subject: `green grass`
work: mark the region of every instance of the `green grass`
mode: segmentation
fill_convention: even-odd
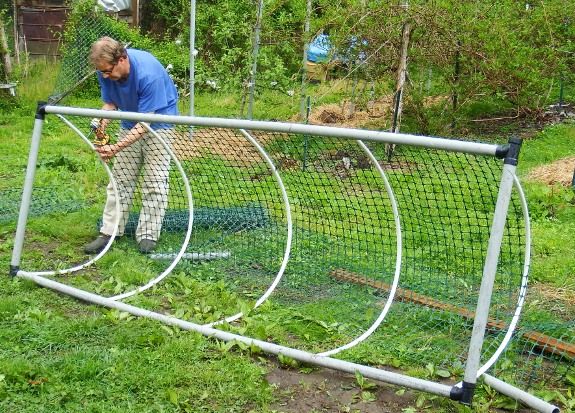
[[[574,289],[575,259],[573,237],[569,236],[575,231],[575,189],[568,187],[562,187],[558,185],[551,187],[534,182],[524,182],[527,197],[529,201],[533,223],[533,254],[532,279],[550,284],[559,288],[565,287],[570,289]],[[569,123],[550,126],[538,135],[536,139],[529,139],[524,142],[520,159],[519,168],[520,176],[526,176],[529,171],[538,166],[548,164],[560,159],[575,155],[575,150],[573,143],[575,136],[575,124]]]
[[[74,300],[37,287],[21,279],[0,278],[0,410],[10,412],[57,412],[61,411],[126,412],[186,411],[195,412],[267,412],[277,393],[263,378],[269,361],[198,335]],[[230,234],[222,238],[208,230],[196,234],[193,241],[207,248],[232,245],[244,261],[182,262],[165,282],[130,302],[203,324],[244,309],[247,315],[239,324],[224,328],[313,350],[325,350],[324,346],[343,343],[372,316],[373,304],[381,306],[382,298],[376,291],[338,284],[328,291],[327,263],[337,262],[341,267],[362,273],[370,265],[353,251],[340,251],[334,241],[354,227],[368,228],[370,223],[351,223],[353,211],[335,211],[329,199],[348,195],[357,211],[363,208],[388,219],[381,205],[367,205],[363,189],[369,187],[370,175],[359,173],[356,186],[340,187],[328,173],[313,175],[324,186],[324,194],[309,190],[300,171],[282,172],[288,184],[303,186],[296,199],[305,200],[294,209],[295,216],[314,216],[315,222],[297,234],[303,250],[292,258],[290,282],[278,297],[255,312],[249,312],[257,293],[276,273],[267,270],[280,265],[272,258],[265,269],[258,267],[270,244],[281,246],[285,239],[280,231],[274,239],[264,239],[265,231]],[[81,191],[85,204],[81,209],[62,215],[41,216],[30,219],[27,236],[26,263],[41,269],[83,259],[78,247],[92,236],[100,210],[106,178],[88,150],[80,150],[61,123],[50,117],[44,128],[42,152],[38,163],[37,182],[48,187],[64,186],[75,192]],[[448,357],[456,337],[467,336],[469,328],[453,328],[452,316],[401,305],[402,311],[394,313],[373,340],[345,355],[355,361],[399,367],[419,377],[438,379],[434,356]],[[524,183],[533,210],[534,254],[531,273],[536,282],[551,288],[574,290],[573,277],[575,271],[573,195],[570,188],[548,189],[536,183]],[[33,121],[35,102],[50,93],[49,78],[41,82],[30,81],[20,89],[21,101],[0,116],[0,148],[6,157],[0,168],[0,189],[21,188]],[[131,240],[123,240],[92,269],[77,276],[59,277],[65,282],[110,296],[145,281],[166,267],[138,255]],[[552,126],[524,144],[519,169],[522,177],[534,167],[573,154],[574,124]],[[466,264],[444,269],[450,273],[426,273],[426,268],[442,268],[442,256],[433,256],[434,245],[420,255],[406,258],[410,286],[430,285],[426,293],[452,299],[443,284],[465,270]],[[237,116],[239,97],[216,94],[198,95],[196,114],[207,116]],[[288,119],[298,110],[298,100],[264,91],[262,99],[271,108],[265,118]],[[253,188],[224,181],[220,190],[230,198],[258,202],[257,188],[274,192],[275,184],[269,176]],[[15,226],[14,222],[0,223],[0,265],[8,270]],[[561,320],[546,303],[528,303],[526,320],[547,322]],[[224,163],[211,160],[195,167],[209,166],[196,185],[219,177],[211,171],[233,169]],[[267,148],[299,159],[301,144],[291,146],[280,140],[277,148]],[[356,242],[364,247],[380,240],[387,232],[364,234]],[[471,187],[461,195],[480,208],[482,200]],[[436,229],[443,218],[435,208],[428,214]],[[462,374],[456,357],[447,367],[452,375]],[[415,219],[424,212],[404,195]],[[389,173],[406,186],[410,179],[398,171]],[[429,183],[441,190],[443,183],[433,173]],[[98,98],[81,100],[83,105],[99,107]],[[410,335],[400,333],[410,323],[425,323],[419,328],[409,327]],[[349,308],[357,311],[356,317],[340,321]],[[392,248],[378,257],[382,266],[393,252]],[[457,199],[442,199],[435,204],[450,206]],[[361,296],[366,302],[354,307],[349,303]],[[426,348],[430,359],[421,361],[421,348]],[[426,237],[409,241],[425,247]],[[335,228],[329,236],[322,234],[322,227]],[[283,211],[277,210],[273,218],[281,219]],[[444,406],[434,405],[434,411],[444,411]],[[63,238],[70,242],[59,245],[56,241]],[[175,235],[166,241],[179,243]],[[322,278],[315,275],[319,268],[323,271]],[[337,102],[337,92],[328,97]],[[319,151],[308,156],[322,156]]]
[[[38,289],[21,280],[5,281],[2,287],[0,315],[0,340],[3,344],[0,354],[0,410],[7,412],[58,412],[81,411],[103,412],[186,411],[221,411],[240,412],[253,407],[261,409],[271,400],[271,389],[264,381],[265,366],[237,353],[219,351],[216,342],[206,340],[196,334],[178,331],[144,319],[133,319],[115,311],[92,306],[83,305],[45,290]]]

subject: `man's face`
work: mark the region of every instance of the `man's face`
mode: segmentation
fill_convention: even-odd
[[[104,62],[105,61],[99,62],[96,66],[96,68],[101,74],[104,78],[108,78],[114,81],[118,81],[126,79],[128,76],[129,71],[127,68],[127,57],[120,57],[116,63]]]

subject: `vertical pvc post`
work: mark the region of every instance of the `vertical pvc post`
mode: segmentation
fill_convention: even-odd
[[[307,166],[308,147],[309,143],[309,135],[305,134],[307,135],[304,135],[304,150],[303,157],[302,170],[305,171]],[[309,117],[311,109],[311,103],[309,95],[307,98],[307,108],[305,118],[305,122],[307,125],[309,121]]]
[[[501,180],[492,224],[478,300],[475,313],[474,324],[469,347],[463,383],[461,388],[454,387],[451,398],[465,404],[471,404],[476,384],[485,332],[489,315],[490,305],[504,231],[514,182],[514,178],[521,142],[519,138],[511,138],[509,142],[509,148],[505,156]]]
[[[24,240],[26,225],[29,213],[37,162],[42,131],[45,115],[44,108],[47,102],[39,102],[37,108],[28,161],[20,208],[10,267],[10,275],[16,275],[19,269]]]

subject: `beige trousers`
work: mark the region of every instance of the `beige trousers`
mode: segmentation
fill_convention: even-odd
[[[145,134],[136,142],[115,154],[112,172],[117,184],[120,207],[120,216],[117,236],[123,235],[133,201],[134,193],[139,179],[141,176],[141,194],[142,204],[135,236],[137,242],[146,239],[158,241],[164,216],[168,201],[168,182],[170,166],[170,157],[168,152],[155,136],[151,134]],[[111,182],[107,187],[107,198],[103,214],[103,220],[100,232],[111,236],[117,219],[116,210],[116,198]],[[170,144],[170,129],[161,129],[156,131],[165,142]],[[119,140],[124,139],[129,130],[121,129]]]

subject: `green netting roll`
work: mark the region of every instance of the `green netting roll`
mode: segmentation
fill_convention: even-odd
[[[195,209],[193,219],[193,228],[216,228],[231,232],[235,232],[243,230],[249,230],[263,227],[267,225],[269,221],[269,217],[265,209],[260,206],[252,206],[248,207],[206,207]],[[163,221],[162,230],[168,232],[175,232],[184,231],[188,228],[189,214],[188,210],[167,210]],[[139,213],[133,211],[129,216],[124,233],[129,235],[133,235],[136,229],[139,217]],[[101,217],[98,221],[98,228],[102,225]]]
[[[71,192],[59,192],[57,187],[35,187],[33,191],[29,212],[29,216],[40,216],[52,213],[65,213],[77,211],[83,208],[85,203],[81,200],[75,198]],[[17,222],[22,194],[22,189],[18,188],[14,188],[0,191],[0,223]]]

